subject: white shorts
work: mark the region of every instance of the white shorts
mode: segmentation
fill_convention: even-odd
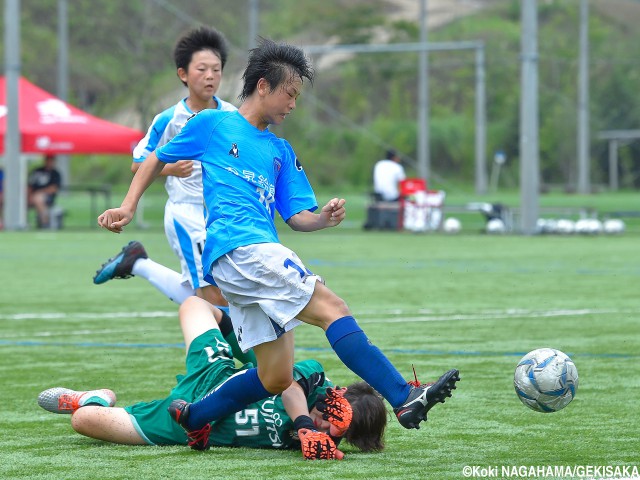
[[[308,270],[294,252],[278,243],[265,243],[239,247],[213,262],[211,273],[222,292],[229,303],[229,312],[240,347],[245,352],[254,346],[274,340],[302,323],[296,316],[309,302],[314,292],[316,281],[322,281],[319,277]]]
[[[169,200],[165,206],[164,224],[166,236],[171,247],[180,260],[182,273],[182,284],[188,283],[195,289],[210,285],[204,278],[202,263],[202,256],[206,235],[205,208],[201,205],[190,203],[175,203]]]

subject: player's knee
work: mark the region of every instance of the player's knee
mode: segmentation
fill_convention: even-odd
[[[187,320],[196,314],[201,311],[208,311],[209,307],[208,304],[199,297],[195,296],[190,296],[185,299],[180,305],[179,310],[179,317],[182,321],[186,319]]]
[[[280,394],[286,390],[291,384],[293,380],[290,378],[287,380],[282,379],[271,383],[267,386],[264,388],[271,393],[276,394]]]
[[[333,304],[331,309],[327,309],[327,315],[324,316],[322,325],[321,326],[325,332],[328,327],[338,319],[352,315],[346,303],[340,298],[336,297],[337,301]]]
[[[272,375],[266,375],[265,378],[260,378],[263,385],[266,390],[273,394],[279,394],[283,392],[290,386],[293,381],[292,375]]]
[[[182,303],[179,308],[179,312],[183,312],[184,314],[184,310],[189,310],[187,309],[192,308],[197,304],[201,303],[201,299],[199,297],[195,296],[190,296],[185,299]]]
[[[338,312],[338,313],[341,317],[344,316],[351,315],[351,313],[348,306],[345,301],[341,298],[340,297],[336,297],[335,308]]]
[[[91,420],[91,416],[86,414],[87,410],[81,408],[74,412],[71,418],[71,425],[74,430],[78,433],[83,434],[90,428]]]
[[[348,305],[344,300],[332,291],[323,285],[317,285],[314,295],[322,304],[321,312],[323,317],[330,323],[335,319],[345,316],[351,315]]]

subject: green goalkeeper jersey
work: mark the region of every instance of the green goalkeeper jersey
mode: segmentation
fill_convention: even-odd
[[[239,371],[252,366],[248,364],[237,370],[231,355],[231,349],[219,330],[212,329],[192,341],[186,359],[186,374],[177,376],[178,383],[167,397],[149,402],[142,402],[126,407],[135,429],[149,445],[187,445],[188,439],[185,431],[180,425],[173,421],[166,410],[173,399],[182,399],[190,402],[197,401]],[[210,445],[276,448],[288,448],[294,445],[295,441],[292,436],[293,421],[286,413],[280,396],[273,396],[250,405],[241,411],[212,423],[212,430],[210,436]],[[318,395],[324,393],[327,387],[332,385],[325,375],[322,365],[313,359],[295,363],[293,376],[303,389],[310,409],[314,406]]]
[[[286,449],[298,444],[293,437],[293,420],[287,415],[280,395],[276,395],[250,405],[243,410],[217,421],[213,422],[210,437],[210,446],[241,446],[253,448],[267,448]],[[333,384],[328,380],[320,363],[314,360],[307,360],[294,364],[294,380],[300,384],[305,392],[309,409],[312,409],[319,394],[323,394],[328,386]]]

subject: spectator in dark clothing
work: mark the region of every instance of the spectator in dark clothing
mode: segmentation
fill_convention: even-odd
[[[31,171],[28,180],[28,206],[36,209],[37,215],[37,222],[38,228],[49,228],[50,224],[50,210],[54,203],[57,194],[61,185],[61,175],[55,167],[55,156],[51,155],[47,155],[44,160],[44,165]]]

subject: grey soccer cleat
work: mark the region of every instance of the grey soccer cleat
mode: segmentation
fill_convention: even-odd
[[[67,414],[71,414],[81,407],[91,405],[107,407],[114,407],[116,400],[116,396],[114,392],[108,389],[103,389],[87,391],[76,391],[62,387],[54,387],[41,392],[38,397],[38,404],[44,409],[52,413]]]

